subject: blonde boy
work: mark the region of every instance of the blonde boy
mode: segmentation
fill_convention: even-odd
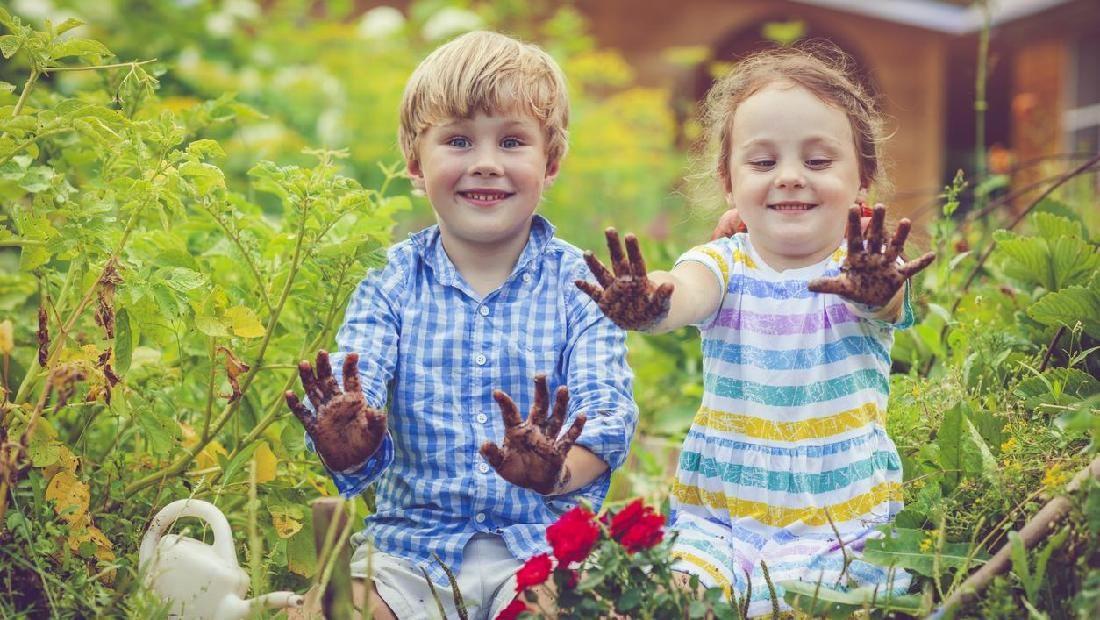
[[[288,391],[287,398],[341,492],[349,497],[377,482],[377,509],[354,538],[353,574],[375,584],[368,605],[375,617],[423,618],[437,614],[437,606],[421,569],[430,576],[450,616],[455,615],[448,579],[436,555],[454,572],[471,617],[493,618],[515,598],[515,573],[526,558],[546,550],[545,527],[582,498],[598,507],[607,489],[611,470],[623,463],[637,419],[622,332],[572,283],[588,273],[580,250],[556,238],[549,222],[535,213],[545,187],[555,179],[567,147],[568,102],[561,70],[544,51],[500,34],[475,31],[442,46],[426,58],[409,79],[402,102],[399,140],[414,184],[426,193],[439,222],[391,248],[387,267],[367,274],[349,304],[333,363],[324,351],[318,355],[316,373],[308,361],[300,364],[303,386],[316,415]],[[526,422],[519,416],[519,406],[531,407]]]

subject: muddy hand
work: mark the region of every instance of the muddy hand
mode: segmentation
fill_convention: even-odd
[[[350,353],[345,357],[343,370],[344,390],[340,388],[333,376],[328,353],[322,350],[317,353],[316,374],[308,361],[302,360],[299,364],[299,372],[304,390],[317,411],[316,416],[301,402],[293,391],[285,391],[287,405],[309,433],[321,458],[328,468],[334,471],[343,471],[366,461],[378,448],[386,432],[386,413],[368,406],[363,395],[358,370],[358,354]]]
[[[896,258],[901,254],[912,223],[907,219],[901,219],[892,240],[887,246],[884,233],[885,208],[881,204],[875,206],[865,238],[860,229],[860,208],[854,207],[850,208],[846,234],[849,250],[841,269],[841,274],[835,277],[814,279],[808,286],[811,291],[839,295],[851,301],[877,307],[884,306],[891,300],[907,279],[927,267],[936,257],[930,252],[914,260],[899,265]]]
[[[580,412],[566,433],[559,438],[558,434],[564,424],[568,402],[568,390],[564,385],[556,391],[552,413],[547,417],[549,396],[545,374],[535,376],[535,399],[526,421],[521,420],[517,405],[506,393],[494,389],[493,396],[501,410],[506,429],[502,448],[491,442],[484,442],[479,451],[502,478],[518,486],[531,489],[544,495],[552,493],[563,478],[563,466],[566,456],[580,435],[587,417]]]
[[[639,248],[637,238],[631,234],[626,234],[626,259],[615,228],[607,228],[606,235],[613,272],[609,271],[591,252],[585,252],[584,257],[599,285],[578,279],[575,284],[593,299],[607,316],[622,329],[641,331],[651,328],[667,316],[673,287],[670,282],[657,286],[647,277],[646,267]]]

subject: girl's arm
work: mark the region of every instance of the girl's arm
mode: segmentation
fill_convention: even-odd
[[[721,302],[721,288],[712,273],[703,265],[689,261],[682,263],[671,271],[648,274],[635,235],[627,234],[625,256],[616,229],[610,228],[606,231],[612,272],[590,252],[585,252],[584,257],[598,284],[577,279],[576,285],[596,302],[600,308],[616,325],[625,330],[656,332],[667,331],[698,322],[713,313]]]
[[[658,285],[669,283],[674,287],[670,299],[670,304],[667,315],[657,324],[645,331],[652,333],[661,333],[698,323],[715,312],[722,300],[722,291],[713,273],[701,263],[686,260],[669,271],[658,271],[649,273],[649,279]]]

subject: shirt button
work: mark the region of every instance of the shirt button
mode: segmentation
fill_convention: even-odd
[[[522,281],[526,283],[531,281],[532,277],[530,273],[524,272],[522,275]]]
[[[483,523],[486,519],[486,515],[480,512],[475,515],[475,520],[479,523]]]
[[[482,473],[488,473],[490,469],[490,466],[486,463],[480,463],[478,466],[478,470]]]
[[[476,364],[480,365],[484,365],[486,363],[487,359],[485,355],[479,353],[475,356],[474,360]]]
[[[483,424],[487,422],[488,421],[488,417],[485,413],[481,413],[476,416],[476,418],[477,422]]]
[[[489,315],[490,314],[490,310],[486,305],[485,307],[484,305],[480,307],[478,311],[480,315],[484,317]]]

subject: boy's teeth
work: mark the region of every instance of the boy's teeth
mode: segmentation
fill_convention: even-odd
[[[466,196],[471,199],[481,201],[487,201],[501,199],[505,197],[505,193],[487,193],[465,192]]]

